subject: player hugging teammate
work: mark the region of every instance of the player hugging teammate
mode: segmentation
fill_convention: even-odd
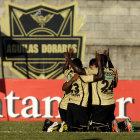
[[[43,131],[51,132],[57,129],[59,132],[63,132],[67,131],[74,132],[76,131],[81,132],[89,131],[114,132],[126,131],[133,132],[133,128],[131,123],[129,119],[126,120],[119,123],[115,120],[114,112],[115,110],[115,103],[113,89],[117,86],[118,80],[118,75],[117,71],[113,66],[110,60],[109,55],[109,49],[105,50],[103,54],[98,54],[96,51],[96,59],[91,59],[89,64],[89,68],[84,68],[80,59],[76,58],[72,61],[71,58],[73,53],[73,49],[69,48],[69,52],[64,53],[65,61],[64,70],[64,74],[67,79],[62,88],[63,92],[63,96],[61,101],[59,105],[59,111],[62,122],[60,125],[58,122],[51,122],[48,120],[46,120],[43,127]],[[106,66],[108,62],[108,67]]]

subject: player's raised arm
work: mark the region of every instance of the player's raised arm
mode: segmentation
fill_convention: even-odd
[[[117,87],[118,79],[118,73],[116,69],[114,68],[111,69],[113,70],[115,75],[114,88]]]
[[[110,68],[114,68],[114,67],[111,61],[109,54],[109,48],[106,50],[104,50],[104,54],[107,56],[108,62],[108,67]]]
[[[68,54],[69,53],[64,53],[64,56],[65,58],[74,70],[74,72],[79,74],[80,75],[86,75],[85,69],[81,68],[80,68],[73,63]]]
[[[66,59],[63,69],[63,73],[67,68],[68,70],[69,65],[68,61]]]
[[[64,83],[62,87],[63,92],[64,91],[67,91],[71,86],[73,82],[77,80],[79,77],[78,73],[77,75],[76,73],[73,78],[69,81]]]
[[[69,57],[71,60],[73,53],[73,48],[70,48],[68,53],[68,49],[67,52]],[[69,64],[67,60],[65,60],[65,65],[64,63],[63,71],[64,71],[69,68]]]
[[[96,82],[103,79],[104,76],[103,73],[101,62],[101,58],[100,53],[99,55],[96,51],[96,57],[97,63],[98,71],[97,75],[94,75],[94,82]]]

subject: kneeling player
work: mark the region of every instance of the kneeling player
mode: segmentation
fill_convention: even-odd
[[[69,101],[69,100],[71,96],[70,90],[68,89],[69,90],[65,90],[63,89],[68,82],[71,83],[72,83],[78,79],[79,77],[80,76],[76,75],[71,79],[71,74],[70,76],[72,70],[73,71],[72,69],[71,69],[67,69],[67,71],[66,69],[64,73],[68,79],[67,80],[63,85],[62,90],[64,90],[64,91],[61,101],[59,105],[59,111],[62,122],[61,125],[61,129],[60,127],[59,132],[62,132],[67,131],[68,127],[67,129],[67,123],[66,125],[67,119],[67,108]]]
[[[97,53],[97,57],[99,68],[99,73],[96,75],[82,76],[80,75],[79,79],[73,82],[68,82],[68,83],[64,85],[63,89],[64,91],[69,89],[70,87],[71,93],[71,97],[70,97],[68,106],[67,111],[67,122],[70,131],[87,131],[88,121],[89,118],[88,117],[87,108],[89,92],[88,91],[88,82],[93,82],[97,80],[102,79],[102,73],[100,59],[100,57]],[[78,59],[74,59],[73,62],[73,64],[80,68],[82,68],[82,64],[80,60]],[[70,74],[73,76],[76,74],[73,72]]]
[[[118,78],[117,70],[114,68],[110,68],[106,67],[107,61],[107,56],[103,54],[101,56],[101,60],[102,66],[104,70],[104,79],[95,83],[93,83],[92,102],[93,107],[92,108],[92,114],[91,118],[92,122],[93,130],[110,131],[116,131],[117,133],[121,131],[120,130],[119,126],[122,126],[122,130],[124,126],[125,127],[131,127],[131,131],[132,129],[131,121],[127,120],[126,121],[121,123],[118,125],[117,121],[115,119],[114,113],[115,107],[115,103],[113,89],[114,88],[117,86]]]

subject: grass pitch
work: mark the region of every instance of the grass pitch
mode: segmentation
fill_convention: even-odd
[[[99,132],[64,132],[66,133],[52,132],[53,133],[42,132],[43,122],[0,122],[0,140],[46,140],[44,139],[49,140],[140,140],[140,122],[133,122],[134,128],[135,128],[135,132],[133,133],[123,132],[118,134],[116,133],[109,133],[103,132],[105,133]]]

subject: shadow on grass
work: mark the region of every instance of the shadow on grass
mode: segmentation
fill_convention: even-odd
[[[140,127],[134,127],[134,131],[136,132],[140,132]]]

